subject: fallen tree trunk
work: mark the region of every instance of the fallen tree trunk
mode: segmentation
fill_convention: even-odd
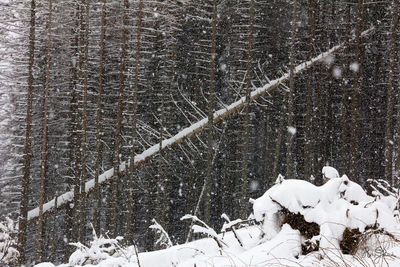
[[[152,146],[140,154],[137,154],[134,159],[134,169],[142,165],[160,152],[170,148],[181,143],[205,129],[208,124],[208,117],[201,120],[182,130],[174,136]],[[53,212],[64,208],[73,203],[73,190],[72,190],[57,197],[57,205],[55,205],[55,198],[43,205],[43,216],[45,217],[49,216]],[[313,58],[310,60],[298,65],[294,68],[293,75],[297,75],[308,69],[329,55],[334,53],[343,48],[349,43],[353,42],[355,38],[353,38],[347,42],[337,45]],[[250,97],[250,101],[254,101],[261,96],[273,90],[290,79],[289,72],[279,78],[271,81],[263,86],[252,91]],[[244,96],[237,101],[213,113],[213,120],[214,124],[217,123],[242,108],[246,103],[246,97]],[[98,177],[98,182],[101,186],[113,181],[114,173],[114,168],[110,168]],[[28,212],[28,225],[35,223],[39,215],[39,208],[36,208]],[[85,183],[85,191],[87,195],[91,194],[94,190],[94,178]],[[368,36],[375,32],[375,28],[373,27],[360,34],[363,38]],[[119,172],[125,172],[126,167],[131,164],[128,162],[122,162],[119,167]]]

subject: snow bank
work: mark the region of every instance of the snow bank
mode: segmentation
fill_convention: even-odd
[[[229,230],[247,223],[239,219],[231,221],[225,213],[221,216],[226,222],[222,229],[222,233],[218,234],[206,224],[196,217],[188,215],[182,219],[191,219],[204,226],[194,225],[193,230],[210,236],[199,240],[161,250],[136,254],[136,247],[121,247],[116,239],[95,238],[90,247],[75,243],[77,251],[72,254],[68,264],[60,265],[61,267],[78,266],[165,267],[175,266],[182,267],[231,266],[239,267],[252,266],[396,266],[400,267],[400,227],[395,208],[398,198],[393,196],[386,197],[378,193],[375,197],[369,196],[358,184],[353,182],[344,174],[341,178],[334,168],[324,168],[323,175],[330,178],[323,186],[316,186],[303,180],[284,180],[281,175],[275,184],[259,198],[253,200],[253,225],[248,225],[234,231]],[[304,222],[317,227],[310,238],[304,235],[302,227],[296,228],[290,220],[284,220],[288,214],[295,214],[295,218],[302,218]],[[342,239],[346,239],[349,233],[360,233],[354,237],[358,245],[354,255],[346,254],[341,245]],[[38,266],[54,266],[51,264],[43,264]]]
[[[99,238],[95,238],[90,248],[86,247],[81,244],[74,244],[79,248],[71,256],[68,264],[58,265],[61,267],[80,266],[80,264],[87,266],[101,266],[150,267],[193,266],[193,262],[200,262],[195,266],[211,266],[209,265],[201,265],[206,263],[208,259],[221,256],[220,249],[214,239],[210,238],[206,238],[188,243],[161,250],[149,252],[139,253],[137,257],[133,246],[126,248],[116,249],[117,243],[111,239]],[[223,239],[225,243],[230,244],[223,253],[223,255],[234,255],[246,251],[238,243],[231,231],[223,235],[220,233],[219,238]],[[257,226],[238,230],[237,233],[246,245],[252,246],[256,243],[261,232]],[[110,251],[110,246],[113,253],[107,253],[106,249]]]

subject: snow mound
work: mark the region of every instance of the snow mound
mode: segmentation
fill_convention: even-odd
[[[323,186],[317,186],[302,180],[285,180],[281,175],[274,185],[260,197],[252,201],[253,205],[253,214],[246,220],[230,220],[226,213],[221,216],[225,223],[220,234],[195,216],[187,215],[182,218],[197,224],[191,229],[208,237],[181,245],[176,245],[157,251],[138,253],[135,246],[125,247],[119,244],[118,239],[95,238],[89,247],[76,243],[77,251],[72,254],[68,264],[59,265],[63,267],[80,266],[166,267],[174,266],[181,267],[232,266],[238,267],[257,266],[379,266],[400,267],[400,223],[395,208],[399,196],[386,197],[382,194],[375,194],[375,197],[369,196],[358,184],[353,182],[345,175],[338,177],[337,171],[330,167],[325,167],[323,173],[330,178]],[[156,229],[163,231],[163,227],[157,224]],[[43,264],[38,266],[54,266],[51,264]]]
[[[262,196],[254,201],[253,208],[256,221],[261,222],[264,231],[269,239],[274,237],[276,233],[280,231],[282,222],[282,211],[286,210],[293,214],[299,214],[303,216],[305,221],[309,223],[317,223],[320,227],[320,233],[318,238],[320,242],[320,246],[326,248],[339,249],[345,229],[356,229],[361,233],[369,229],[378,229],[390,233],[398,231],[398,222],[395,216],[394,207],[396,205],[387,199],[380,199],[369,196],[360,185],[349,180],[348,176],[344,175],[340,178],[330,179],[323,185],[318,187],[306,181],[298,180],[284,180],[280,183],[273,186]],[[326,169],[328,174],[332,174],[331,169]]]
[[[324,168],[323,166],[322,172],[323,176],[325,179],[329,179],[340,178],[338,171],[334,168],[329,166],[325,166]]]

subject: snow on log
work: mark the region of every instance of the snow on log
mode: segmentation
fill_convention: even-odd
[[[134,168],[137,168],[153,157],[158,153],[182,142],[205,129],[208,125],[208,118],[205,118],[197,122],[182,130],[172,137],[164,140],[160,143],[157,143],[141,153],[136,155],[134,161]],[[348,42],[346,42],[341,44],[337,45],[313,58],[296,66],[293,75],[297,75],[308,69],[318,62],[322,60],[346,46]],[[52,211],[64,208],[73,202],[73,190],[58,196],[57,207],[55,207],[55,198],[44,204],[43,209],[43,216],[46,217],[50,215]],[[273,90],[283,83],[288,81],[290,77],[289,72],[280,77],[271,81],[263,86],[256,89],[251,92],[250,101],[253,101],[268,92]],[[246,97],[244,96],[237,101],[215,112],[213,116],[214,123],[218,122],[239,110],[246,104]],[[114,169],[112,168],[99,175],[99,184],[104,184],[108,182],[111,182],[114,176]],[[36,208],[28,212],[28,223],[29,225],[35,222],[39,215],[39,208]],[[94,178],[85,183],[85,191],[88,195],[94,191]],[[366,37],[374,32],[376,28],[372,27],[361,34],[361,37]],[[122,162],[120,166],[120,172],[123,172],[129,163]],[[355,41],[353,37],[349,42]]]
[[[253,210],[255,219],[262,224],[262,228],[267,239],[272,239],[281,229],[282,225],[288,224],[294,229],[299,230],[301,234],[310,244],[314,243],[319,244],[311,250],[318,248],[336,250],[341,249],[343,253],[354,254],[357,250],[361,235],[365,233],[375,232],[390,237],[397,242],[396,238],[389,233],[398,233],[399,227],[391,201],[396,203],[396,199],[387,197],[379,199],[368,195],[357,183],[350,181],[347,175],[337,178],[331,179],[321,186],[316,186],[304,180],[289,179],[273,186],[262,196],[253,202]]]

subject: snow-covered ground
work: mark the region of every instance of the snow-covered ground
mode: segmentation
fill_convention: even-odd
[[[353,182],[344,174],[341,178],[333,168],[324,168],[323,174],[327,182],[319,187],[302,180],[284,180],[281,175],[276,182],[263,196],[251,201],[253,205],[253,212],[247,221],[236,220],[231,221],[224,215],[226,222],[219,235],[196,217],[188,215],[183,219],[194,220],[194,230],[210,237],[184,244],[172,246],[163,250],[150,252],[138,253],[135,247],[120,247],[119,240],[96,237],[89,248],[76,243],[77,249],[70,258],[69,263],[59,266],[113,266],[162,267],[177,266],[181,267],[222,266],[389,266],[400,266],[400,231],[399,214],[397,209],[398,195],[387,189],[385,195],[377,191],[369,195],[357,184]],[[51,262],[35,265],[39,267],[47,267],[54,266]],[[157,224],[156,228],[160,230],[161,226]]]

